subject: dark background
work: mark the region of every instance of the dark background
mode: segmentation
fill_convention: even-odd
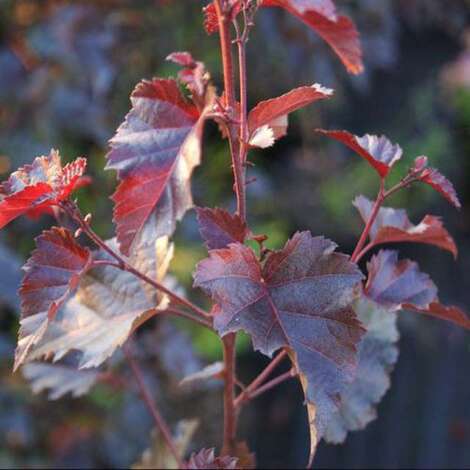
[[[248,190],[249,219],[256,233],[269,233],[269,247],[278,248],[297,229],[307,229],[335,240],[344,252],[351,252],[362,227],[351,201],[358,193],[374,198],[377,184],[372,171],[350,152],[314,134],[315,127],[344,128],[358,134],[385,134],[404,148],[403,169],[418,155],[424,154],[454,182],[464,205],[459,213],[423,185],[395,196],[392,205],[406,208],[416,224],[427,212],[444,217],[461,250],[456,263],[447,253],[425,246],[402,246],[403,253],[419,262],[440,287],[440,300],[470,309],[470,185],[470,53],[469,2],[461,0],[337,0],[338,8],[353,17],[362,35],[366,73],[350,77],[326,45],[298,21],[277,10],[261,10],[248,50],[249,104],[283,93],[295,86],[317,82],[335,89],[335,98],[291,115],[289,135],[269,150],[253,153],[251,175],[257,179]],[[105,237],[113,236],[110,196],[115,188],[115,174],[103,171],[107,142],[129,108],[128,95],[139,79],[176,74],[177,68],[163,60],[171,51],[190,50],[197,59],[204,60],[218,85],[221,81],[217,38],[207,36],[202,29],[201,5],[199,1],[22,1],[0,0],[0,175],[5,178],[11,170],[56,147],[66,161],[86,154],[94,185],[79,192],[79,201],[85,212],[93,211],[96,230]],[[17,220],[0,233],[0,467],[66,466],[70,467],[129,466],[149,444],[151,421],[133,390],[126,370],[115,360],[112,364],[122,375],[124,384],[98,385],[87,397],[49,402],[45,394],[33,395],[20,373],[10,374],[18,324],[16,289],[20,280],[19,268],[33,246],[33,237],[52,222],[45,218],[39,221]],[[364,431],[351,434],[343,446],[320,445],[316,467],[369,467],[470,468],[470,336],[452,325],[403,312],[400,321],[400,357],[392,378],[392,387],[378,409],[378,418]],[[175,378],[185,370],[220,358],[220,347],[215,337],[183,324],[146,326],[137,339],[150,343],[157,353],[145,364],[157,401],[171,422],[198,414],[202,420],[195,446],[220,445],[221,391],[217,383],[205,390],[180,391]],[[285,468],[305,465],[308,440],[305,412],[299,387],[292,381],[254,402],[241,416],[241,435],[257,454],[259,467]],[[204,162],[196,171],[193,186],[197,205],[234,207],[228,151],[213,125],[206,132]],[[205,255],[192,212],[178,228],[172,272],[188,290],[194,264]],[[268,360],[252,352],[248,340],[242,338],[240,345],[240,378],[247,383]]]

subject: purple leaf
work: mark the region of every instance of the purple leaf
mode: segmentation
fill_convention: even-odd
[[[209,257],[198,264],[195,276],[195,286],[200,287],[211,296],[218,306],[214,320],[214,326],[221,335],[245,329],[250,334],[255,348],[270,357],[279,348],[286,347],[291,350],[300,370],[308,382],[307,398],[316,408],[315,425],[320,431],[325,428],[329,415],[337,408],[338,394],[353,377],[356,363],[356,346],[364,332],[352,309],[351,305],[362,276],[356,265],[350,262],[347,256],[334,252],[335,244],[321,237],[313,238],[309,232],[302,232],[294,235],[280,251],[271,253],[262,266],[250,248],[240,244],[231,244],[228,248],[210,251]]]
[[[369,275],[365,289],[365,294],[377,303],[390,309],[400,309],[403,304],[411,304],[418,308],[427,308],[432,301],[436,298],[437,292],[437,288],[428,275],[420,271],[417,263],[407,260],[398,260],[398,252],[389,250],[381,250],[378,254],[373,256],[367,266]]]
[[[214,249],[224,248],[230,244],[236,242],[243,243],[248,234],[247,224],[242,221],[238,215],[230,213],[223,209],[216,208],[214,209],[196,207],[197,217],[202,238],[204,239],[206,245],[209,250]]]

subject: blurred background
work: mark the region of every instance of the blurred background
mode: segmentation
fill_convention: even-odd
[[[289,135],[270,149],[254,153],[248,194],[249,218],[255,232],[269,234],[268,247],[279,248],[296,229],[307,229],[335,240],[343,251],[351,253],[363,225],[350,202],[358,193],[374,198],[378,184],[373,171],[351,152],[314,134],[314,127],[343,128],[357,134],[385,134],[404,148],[403,169],[418,155],[424,154],[455,183],[464,208],[458,213],[428,187],[418,186],[394,196],[393,206],[406,208],[415,224],[427,213],[443,216],[461,251],[456,263],[449,254],[430,247],[403,245],[401,253],[418,261],[440,287],[440,300],[470,309],[470,40],[470,1],[460,0],[337,0],[339,10],[350,15],[359,27],[364,50],[365,74],[351,78],[325,44],[298,21],[275,9],[260,11],[248,50],[249,103],[281,94],[295,86],[317,82],[336,90],[335,98],[291,115]],[[105,238],[113,236],[110,196],[115,188],[115,174],[103,171],[107,142],[129,108],[129,93],[140,79],[177,74],[177,67],[163,60],[171,51],[190,50],[194,57],[205,62],[218,86],[221,82],[217,37],[204,34],[200,0],[131,0],[59,1],[0,0],[0,177],[56,147],[66,161],[85,154],[94,183],[79,191],[79,201],[84,212],[93,212],[96,230]],[[33,238],[53,220],[30,221],[22,217],[0,233],[0,467],[126,467],[137,461],[150,442],[152,422],[131,384],[132,378],[117,357],[107,367],[110,376],[84,397],[48,401],[45,393],[34,395],[21,373],[11,374],[18,322],[17,288],[21,278],[20,268],[33,246]],[[366,430],[350,434],[343,446],[320,445],[315,466],[328,468],[367,467],[470,468],[470,335],[449,324],[403,313],[400,319],[400,357],[392,377],[392,386],[378,409],[378,418]],[[143,352],[142,361],[157,401],[171,423],[198,415],[201,419],[194,446],[219,446],[221,427],[221,387],[215,380],[205,387],[180,388],[177,383],[183,376],[221,358],[220,344],[214,336],[184,323],[156,322],[143,328],[137,339]],[[308,442],[307,425],[300,387],[292,381],[254,401],[242,414],[240,435],[257,455],[260,468],[296,468],[305,465]],[[196,171],[193,186],[196,204],[234,209],[228,151],[214,124],[206,130],[204,162]],[[195,263],[205,255],[192,212],[178,228],[171,272],[188,291]],[[268,361],[252,351],[248,339],[240,337],[240,379],[248,383]],[[195,293],[196,302],[207,301]]]

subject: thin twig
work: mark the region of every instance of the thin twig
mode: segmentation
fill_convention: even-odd
[[[287,351],[284,349],[276,356],[275,356],[262,372],[255,378],[237,398],[235,401],[235,406],[238,408],[244,403],[249,400],[255,390],[265,382],[275,369],[287,355]]]
[[[130,273],[149,284],[156,289],[166,294],[176,302],[185,306],[197,314],[205,318],[209,319],[211,318],[210,314],[206,312],[188,300],[178,295],[160,283],[150,278],[143,273],[136,269],[131,265],[119,254],[107,245],[93,230],[89,224],[84,219],[77,205],[71,201],[66,201],[61,204],[61,206],[70,216],[74,220],[78,223],[84,234],[86,234],[97,246],[101,248],[117,261],[116,267],[122,270]]]
[[[157,427],[161,433],[166,444],[173,455],[178,465],[178,468],[185,469],[186,465],[179,454],[173,439],[171,432],[169,428],[154,402],[146,385],[141,371],[137,363],[134,359],[126,344],[123,349],[132,371],[136,379],[143,400],[151,413]]]
[[[357,262],[357,258],[359,254],[362,250],[366,242],[369,235],[370,231],[377,216],[380,208],[384,200],[384,180],[385,179],[381,178],[379,191],[376,200],[374,204],[369,218],[361,235],[353,253],[350,259],[354,262]]]
[[[214,331],[211,322],[205,319],[185,311],[174,308],[168,308],[163,310],[153,309],[146,312],[137,319],[134,323],[132,328],[132,332],[136,331],[139,327],[150,319],[158,315],[163,315],[168,314],[188,319],[204,327]]]
[[[297,376],[297,371],[293,368],[287,372],[282,374],[275,378],[269,381],[255,390],[249,394],[249,400],[256,398],[262,394],[280,384],[289,379],[293,378]]]

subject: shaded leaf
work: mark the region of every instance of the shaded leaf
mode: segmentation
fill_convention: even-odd
[[[48,322],[40,340],[35,342],[26,359],[30,361],[52,355],[54,362],[59,360],[70,351],[75,350],[81,353],[78,365],[80,369],[98,366],[114,353],[114,351],[126,341],[136,322],[143,314],[150,310],[167,308],[168,300],[166,296],[157,296],[156,291],[151,298],[140,280],[131,274],[111,266],[98,266],[91,269],[82,277],[76,293],[58,312],[53,321]],[[23,319],[21,325],[25,341],[30,341],[39,327],[45,320],[45,313],[40,313]],[[164,276],[169,261],[167,256],[157,259],[157,254],[161,251],[154,249],[152,261],[158,266],[155,270],[158,276]],[[94,255],[96,260],[109,260],[109,255],[101,250]],[[109,246],[116,248],[116,242],[112,239]],[[171,248],[168,243],[168,250],[171,254]]]
[[[367,264],[367,267],[369,275],[365,289],[365,294],[377,303],[390,309],[400,309],[403,304],[410,304],[416,307],[426,309],[433,301],[436,297],[437,293],[437,289],[435,285],[428,275],[420,271],[417,263],[407,260],[398,260],[398,251],[382,250],[375,254]]]
[[[243,243],[248,234],[248,229],[245,222],[236,214],[231,214],[224,209],[216,208],[214,209],[197,207],[196,210],[200,233],[208,249],[213,249],[224,248],[231,243],[238,242]]]
[[[44,231],[36,240],[36,249],[24,267],[25,273],[20,289],[21,309],[21,327],[19,333],[18,345],[15,354],[14,371],[24,362],[30,348],[40,341],[50,321],[54,320],[58,311],[78,284],[81,278],[91,265],[91,255],[88,249],[84,248],[77,244],[72,234],[67,229],[54,227],[50,230]],[[23,322],[29,318],[41,318],[42,320],[34,331],[26,333],[23,327]]]
[[[236,469],[238,461],[235,457],[226,456],[216,457],[215,454],[215,449],[203,449],[196,453],[193,453],[188,461],[187,468],[192,470],[201,469]]]
[[[377,414],[375,407],[381,400],[390,386],[390,374],[398,358],[398,349],[396,344],[399,337],[397,326],[397,314],[369,300],[365,297],[361,297],[356,303],[354,308],[361,323],[367,330],[359,346],[358,365],[355,379],[341,395],[341,404],[337,413],[332,416],[324,435],[325,441],[336,444],[344,442],[348,432],[363,429],[376,418]]]
[[[190,177],[194,167],[200,163],[201,153],[201,142],[205,115],[200,113],[197,107],[185,99],[174,80],[154,79],[140,82],[131,95],[132,108],[110,142],[111,149],[107,156],[107,168],[117,170],[120,183],[113,197],[115,203],[114,218],[117,228],[117,236],[122,253],[128,256],[136,239],[147,231],[150,223],[153,239],[172,234],[176,223],[192,205],[190,186]]]
[[[258,103],[249,113],[248,117],[249,139],[250,145],[265,148],[271,145],[278,139],[287,134],[288,114],[308,105],[318,100],[328,98],[333,94],[333,90],[325,88],[318,84],[310,86],[305,86],[294,89],[284,95]]]
[[[49,210],[53,206],[68,198],[73,191],[83,184],[79,181],[86,167],[86,160],[82,157],[62,167],[59,153],[53,149],[48,156],[36,157],[32,164],[22,167],[10,175],[9,179],[0,185],[0,229],[19,216],[26,214],[31,214],[36,217]]]
[[[457,248],[453,239],[449,233],[444,227],[440,218],[432,215],[426,215],[419,224],[413,225],[410,221],[405,210],[386,207],[381,207],[374,222],[370,231],[370,240],[375,245],[384,243],[403,242],[410,242],[430,244],[451,252],[456,258],[457,254]],[[361,195],[355,198],[353,204],[358,210],[365,223],[369,220],[372,212],[373,202]]]
[[[353,22],[346,16],[337,16],[334,5],[331,1],[311,0],[260,0],[261,6],[270,7],[279,7],[284,9],[302,21],[326,41],[339,57],[349,72],[353,74],[358,74],[363,71],[362,52],[359,38],[359,34]]]
[[[451,322],[466,329],[470,329],[470,319],[466,313],[458,307],[454,306],[447,306],[442,304],[436,299],[425,309],[421,309],[409,304],[402,305],[404,310],[410,310],[419,313],[436,317],[437,318]]]
[[[61,365],[37,362],[33,362],[24,365],[21,369],[24,377],[29,380],[33,393],[37,394],[44,390],[49,390],[48,399],[53,400],[58,399],[69,393],[74,397],[79,397],[86,394],[93,386],[96,382],[100,373],[95,370],[80,371],[73,368]]]
[[[422,156],[416,158],[414,167],[412,171],[414,172],[420,181],[431,186],[453,205],[458,208],[462,208],[454,187],[450,181],[436,169],[427,167],[428,161],[427,157]]]
[[[313,238],[309,232],[302,232],[294,235],[280,251],[271,253],[262,267],[252,249],[240,244],[231,244],[228,248],[210,251],[209,257],[198,264],[195,276],[195,286],[200,287],[211,296],[218,306],[218,312],[214,319],[214,326],[221,335],[242,330],[250,334],[255,348],[270,357],[278,348],[285,347],[291,350],[300,370],[308,379],[309,387],[306,398],[316,405],[315,425],[323,430],[329,416],[337,407],[337,395],[354,375],[356,345],[359,341],[363,331],[350,306],[362,276],[355,264],[351,263],[345,255],[334,253],[335,244],[321,237]]]
[[[139,462],[133,464],[131,468],[135,470],[156,469],[177,469],[179,468],[174,456],[168,447],[158,431],[154,429],[151,436],[151,447],[144,452]],[[199,424],[198,420],[182,420],[177,424],[175,434],[173,438],[176,450],[177,450],[179,457],[183,459],[195,432]]]
[[[378,136],[366,134],[362,137],[356,136],[346,131],[317,129],[317,131],[329,137],[342,143],[347,146],[367,161],[378,173],[382,178],[387,176],[392,166],[402,157],[402,148],[397,144],[393,144],[384,136]]]

